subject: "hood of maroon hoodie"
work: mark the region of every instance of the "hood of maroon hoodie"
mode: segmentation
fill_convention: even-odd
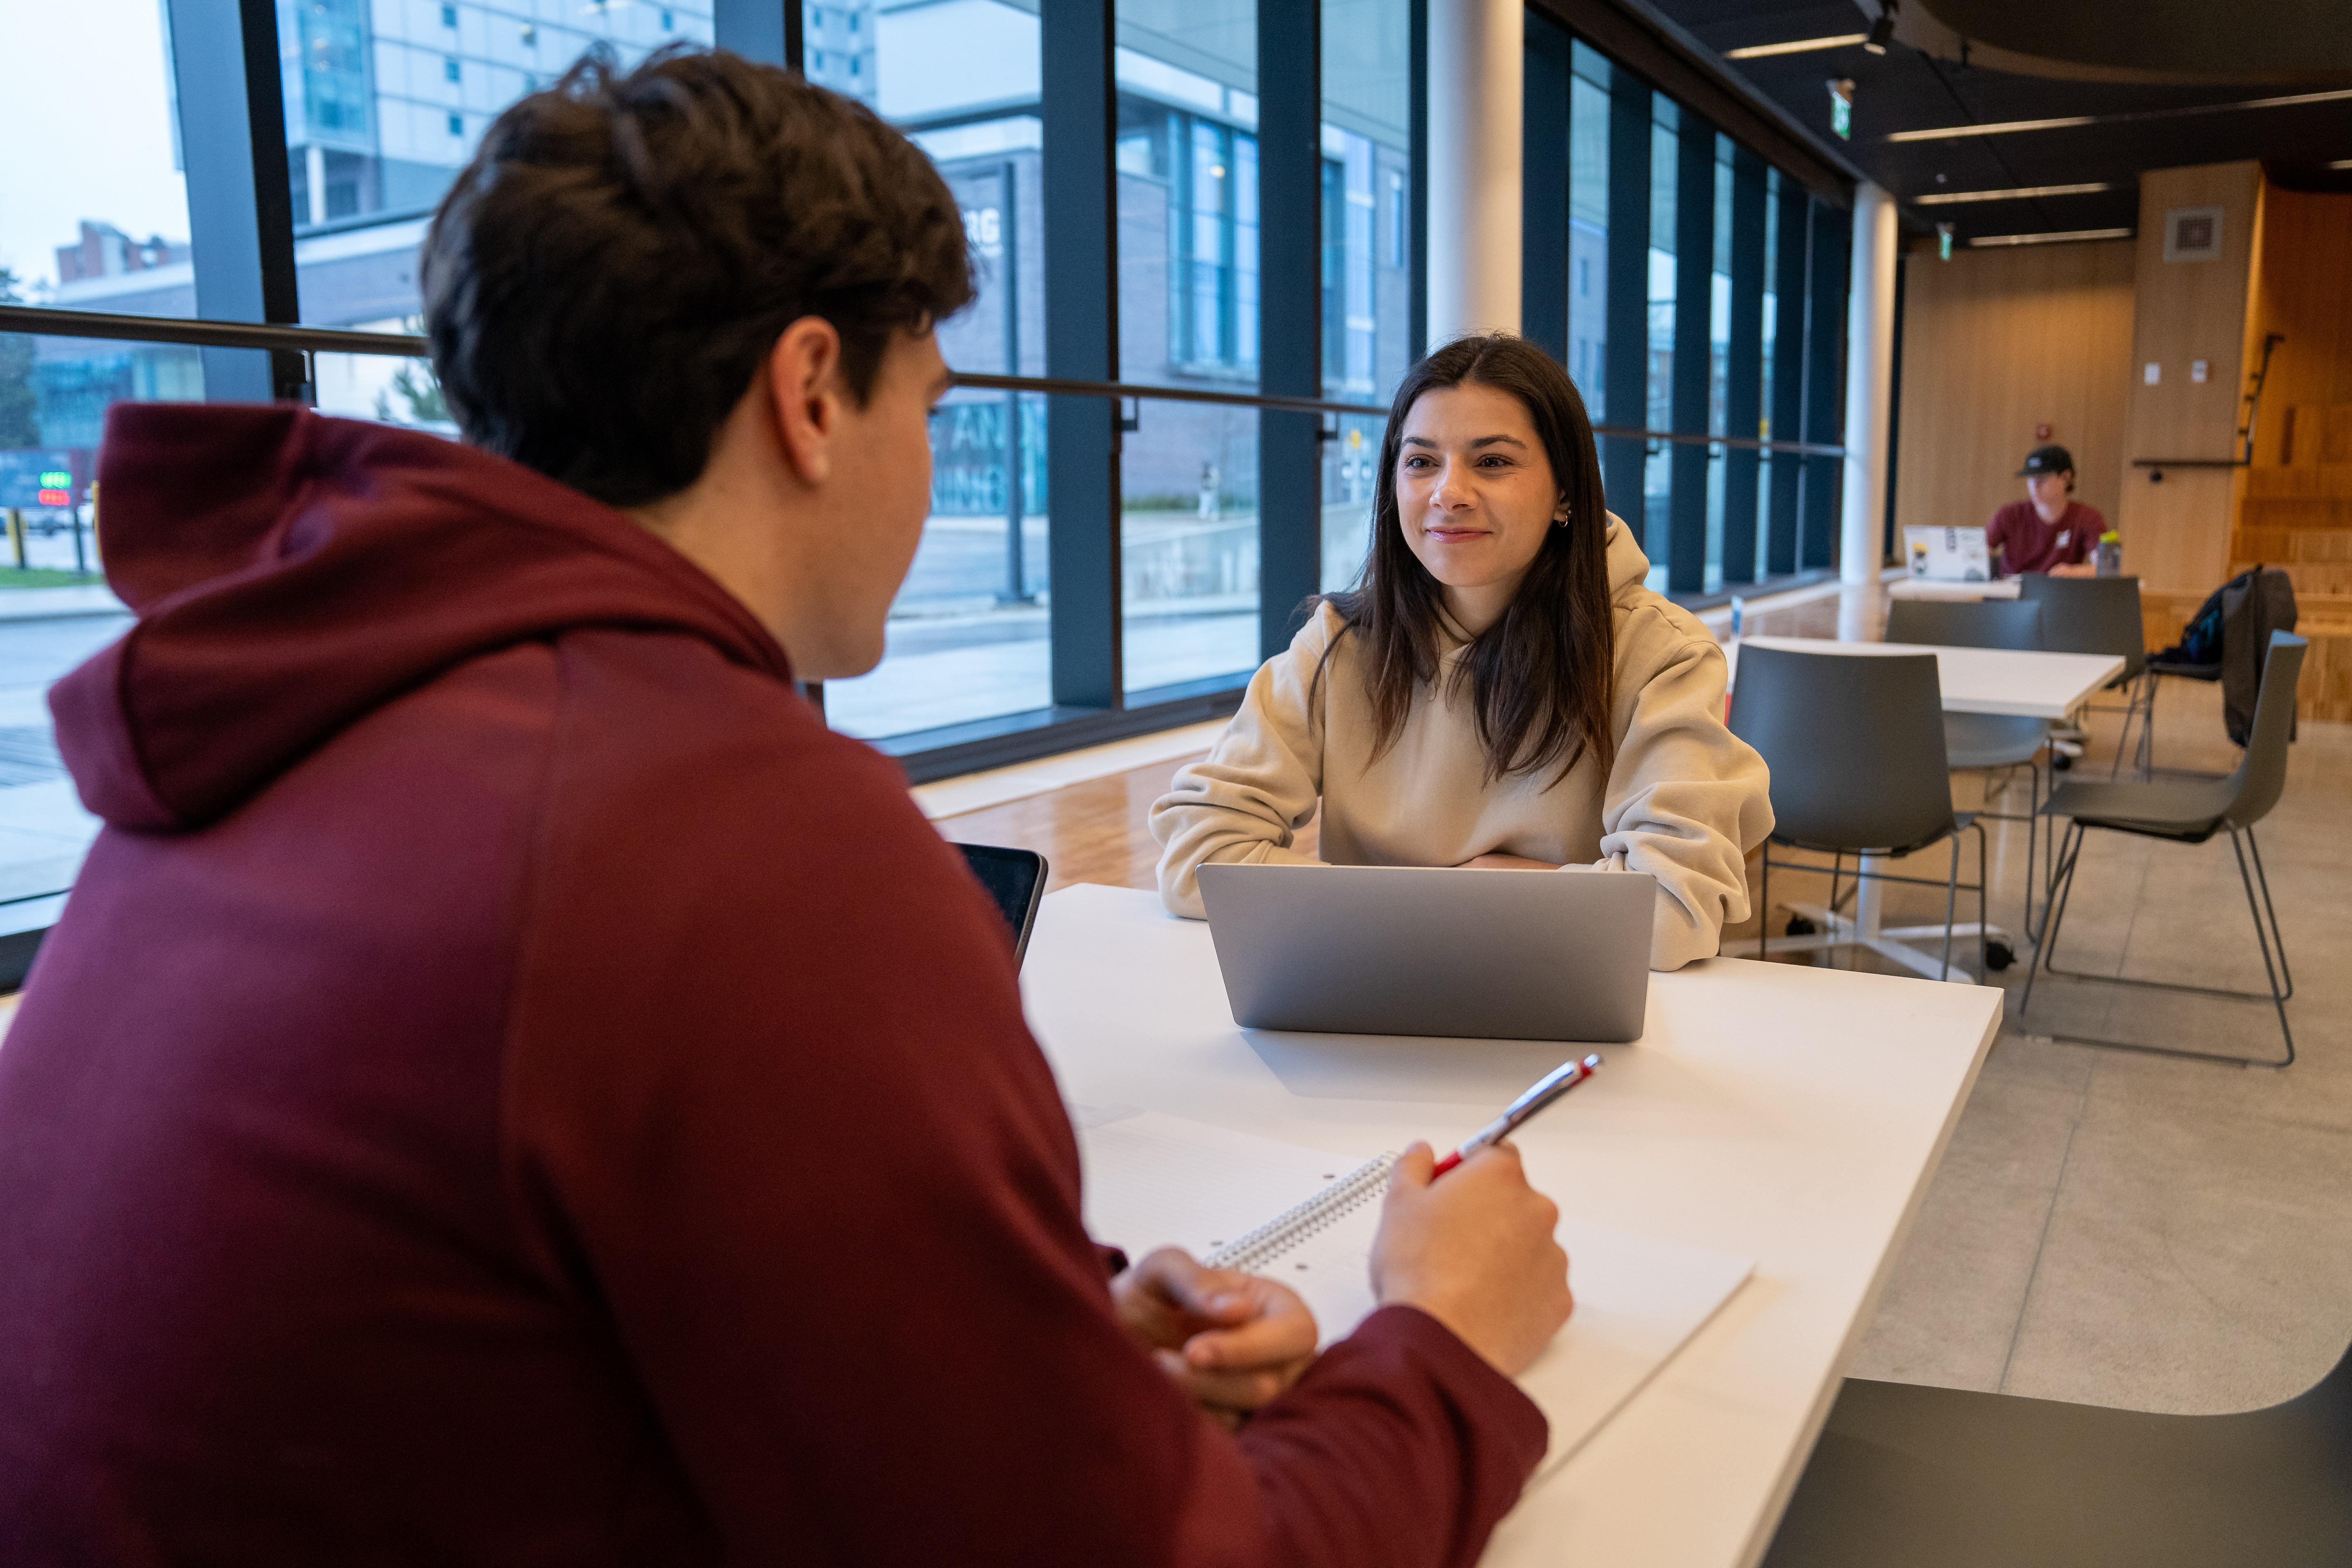
[[[100,459],[103,558],[109,584],[139,617],[125,636],[59,681],[49,695],[60,749],[88,809],[117,826],[149,831],[198,828],[228,814],[352,722],[468,658],[585,625],[671,630],[703,637],[736,664],[789,680],[785,653],[744,605],[684,557],[622,514],[521,466],[430,435],[319,416],[295,406],[129,404],[110,411]]]

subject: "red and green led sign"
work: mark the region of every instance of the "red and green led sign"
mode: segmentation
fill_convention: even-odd
[[[38,476],[37,503],[44,506],[62,507],[71,505],[71,474],[66,470],[45,470]]]

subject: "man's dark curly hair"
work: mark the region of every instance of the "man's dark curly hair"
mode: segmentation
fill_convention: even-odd
[[[928,158],[870,110],[783,71],[725,52],[679,46],[659,51],[624,73],[601,51],[581,60],[550,89],[521,99],[497,119],[437,211],[423,247],[420,279],[435,364],[451,413],[470,441],[618,507],[641,504],[683,490],[703,473],[714,437],[787,325],[814,314],[839,331],[845,383],[862,403],[894,331],[924,331],[972,298],[971,266],[956,202]]]

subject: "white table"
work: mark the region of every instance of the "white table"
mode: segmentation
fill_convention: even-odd
[[[1744,638],[1745,645],[1816,655],[1876,656],[1933,654],[1936,658],[1944,711],[2034,717],[2063,722],[2124,670],[2125,659],[2116,656],[1769,637]],[[1789,952],[1860,944],[1931,978],[1966,982],[1973,978],[1957,964],[1945,968],[1941,951],[1942,925],[1883,927],[1883,881],[1859,879],[1855,911],[1852,918],[1826,906],[1791,905],[1817,927],[1814,934],[1774,939],[1769,946]],[[1751,940],[1725,944],[1727,955],[1752,955],[1761,944]],[[1735,682],[1740,643],[1724,647]],[[1864,870],[1883,869],[1883,858],[1863,857]],[[1909,943],[1930,938],[1939,944],[1933,954]],[[1988,923],[1983,933],[1987,939],[2009,934]],[[2029,863],[2029,909],[2032,871]]]
[[[1757,1259],[1757,1274],[1570,1463],[1524,1497],[1486,1555],[1489,1568],[1555,1563],[1616,1568],[1745,1568],[1764,1553],[1997,1027],[1999,993],[1899,978],[1717,959],[1652,977],[1647,1033],[1637,1046],[1602,1047],[1608,1071],[1518,1135],[1531,1180],[1572,1215]],[[1449,1148],[1573,1048],[1558,1044],[1283,1034],[1239,1029],[1232,1021],[1206,926],[1166,916],[1150,892],[1078,885],[1045,900],[1023,977],[1030,1016],[1068,1099],[1086,1104],[1131,1105],[1346,1154],[1365,1155],[1419,1138]]]
[[[1868,656],[1933,654],[1937,658],[1942,708],[1950,712],[2038,717],[2061,722],[2066,720],[2125,669],[2121,656],[2049,652],[1778,637],[1753,637],[1724,647],[1735,684],[1740,647],[1748,646],[1811,654]]]
[[[1989,599],[2015,599],[2021,595],[2021,579],[2014,577],[1972,582],[1929,579],[1905,576],[1894,579],[1886,585],[1889,597],[1954,601],[1979,601]]]

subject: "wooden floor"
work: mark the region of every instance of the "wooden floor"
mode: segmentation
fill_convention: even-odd
[[[1044,856],[1049,867],[1048,892],[1076,882],[1147,889],[1154,887],[1159,847],[1147,827],[1150,806],[1167,790],[1175,771],[1199,755],[1171,760],[1000,805],[937,819],[934,825],[951,841],[1031,849]],[[1311,823],[1298,834],[1296,847],[1312,855],[1318,845],[1318,824]]]

